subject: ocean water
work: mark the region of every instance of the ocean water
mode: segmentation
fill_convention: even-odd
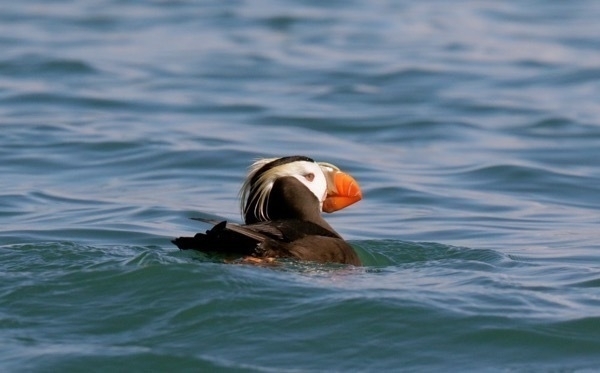
[[[311,372],[326,371],[394,371],[591,372],[600,370],[600,27],[600,2],[590,0],[477,2],[473,1],[212,1],[27,0],[3,3],[0,19],[0,372],[169,371]],[[209,228],[188,218],[200,216],[240,221],[238,193],[249,164],[258,157],[301,154],[338,165],[360,181],[365,200],[326,218],[355,247],[365,265],[359,268],[286,261],[269,267],[224,264],[197,253],[178,251],[169,240]]]

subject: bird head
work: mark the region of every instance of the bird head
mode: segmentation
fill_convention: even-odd
[[[330,163],[316,162],[310,158],[302,156],[288,156],[290,157],[260,159],[252,164],[248,175],[241,189],[241,207],[246,223],[271,220],[270,212],[281,206],[270,206],[270,203],[289,204],[295,208],[312,208],[313,203],[319,211],[331,213],[342,209],[362,199],[362,193],[356,181],[349,175]],[[281,198],[271,198],[274,186],[283,185],[285,180],[289,186],[294,184],[294,188],[289,187],[285,197],[286,201],[281,201]],[[299,181],[315,198],[304,197],[309,194],[304,190],[299,190]]]

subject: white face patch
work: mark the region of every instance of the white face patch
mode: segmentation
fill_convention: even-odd
[[[308,188],[317,198],[320,203],[320,209],[322,209],[322,205],[327,193],[327,181],[324,173],[319,164],[307,161],[298,161],[284,164],[270,169],[266,171],[255,181],[254,185],[249,185],[258,170],[276,159],[263,159],[256,162],[251,166],[249,174],[241,190],[242,198],[241,202],[242,214],[245,215],[249,206],[255,203],[255,208],[254,215],[263,221],[269,220],[267,212],[268,197],[276,180],[282,177],[290,176],[295,178]],[[246,201],[252,189],[253,194],[251,201]]]
[[[320,203],[321,207],[327,193],[327,181],[325,176],[318,164],[309,162],[295,162],[290,165],[299,165],[298,173],[291,175],[297,179],[302,183],[316,196]]]

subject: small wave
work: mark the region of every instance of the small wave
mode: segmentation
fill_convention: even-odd
[[[0,74],[6,73],[13,76],[50,75],[58,75],[62,77],[73,75],[86,75],[99,73],[97,69],[89,63],[85,61],[77,59],[72,59],[52,58],[35,55],[27,54],[16,58],[0,61]]]
[[[352,241],[353,244],[357,250],[365,266],[385,266],[402,265],[435,261],[456,260],[485,263],[493,265],[509,260],[507,256],[494,250],[486,249],[472,249],[468,248],[429,242],[411,242],[396,240],[369,240],[365,241]]]

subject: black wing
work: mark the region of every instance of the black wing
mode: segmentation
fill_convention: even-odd
[[[192,237],[180,237],[172,241],[180,250],[196,250],[204,252],[211,252],[227,254],[252,255],[260,243],[267,239],[267,237],[259,233],[248,230],[238,225],[232,224],[222,221],[209,230],[204,233],[199,233]]]
[[[244,225],[229,223],[225,221],[217,222],[213,220],[194,218],[194,220],[198,220],[216,225],[205,233],[199,233],[192,237],[181,237],[171,241],[179,248],[183,250],[191,249],[209,253],[216,253],[226,255],[231,255],[265,257],[294,257],[298,259],[322,262],[337,262],[361,265],[351,247],[336,234],[316,224],[307,221],[291,220],[273,221]]]

